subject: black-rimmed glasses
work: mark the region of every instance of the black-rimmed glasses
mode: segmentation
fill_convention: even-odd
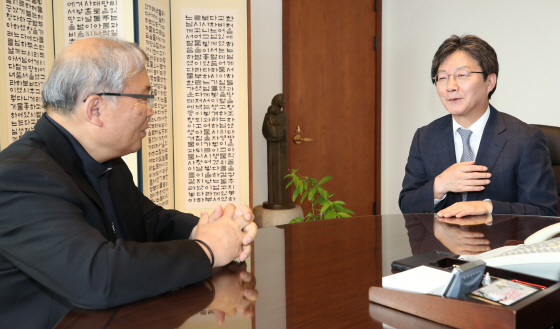
[[[101,96],[123,96],[130,97],[138,99],[146,99],[148,102],[149,108],[152,108],[154,103],[155,97],[152,93],[150,90],[150,94],[146,95],[147,94],[134,94],[114,93],[99,93],[94,95]]]
[[[468,79],[471,74],[478,73],[485,73],[483,72],[473,72],[466,70],[459,70],[452,74],[443,73],[439,73],[431,79],[435,80],[434,81],[436,85],[441,84],[443,84],[447,83],[449,76],[454,76],[456,81],[458,82],[462,82]]]

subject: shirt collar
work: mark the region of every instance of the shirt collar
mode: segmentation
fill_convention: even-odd
[[[471,130],[473,134],[480,137],[483,133],[486,124],[489,118],[490,114],[490,108],[489,105],[485,113],[474,123],[468,128],[465,128],[458,124],[456,120],[452,116],[453,128],[453,132],[455,133],[459,127],[460,128]]]
[[[98,162],[90,156],[80,143],[76,139],[72,134],[71,134],[63,127],[53,119],[46,113],[46,118],[69,140],[82,163],[84,170],[89,173],[98,178],[104,175],[104,174],[112,169],[110,161],[108,161],[102,164]]]

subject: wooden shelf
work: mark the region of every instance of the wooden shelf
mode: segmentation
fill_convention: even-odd
[[[379,304],[442,324],[454,327],[465,328],[540,328],[552,325],[558,318],[558,305],[560,305],[560,282],[550,280],[496,268],[488,267],[485,269],[493,276],[508,279],[517,279],[542,285],[548,287],[510,306],[502,306],[494,305],[480,301],[446,298],[439,296],[414,293],[372,286],[369,290],[369,301]],[[463,261],[447,259],[448,264],[459,264]]]

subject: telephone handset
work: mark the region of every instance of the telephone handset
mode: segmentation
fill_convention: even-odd
[[[560,233],[560,222],[555,224],[554,224],[544,228],[534,233],[530,236],[524,241],[524,244],[532,244],[540,242],[547,240]]]
[[[476,255],[463,255],[458,258],[469,261],[481,259],[485,261],[487,266],[495,267],[545,278],[557,281],[560,281],[560,238],[549,239],[560,233],[560,223],[556,223],[540,230],[528,237],[523,244],[498,248]]]

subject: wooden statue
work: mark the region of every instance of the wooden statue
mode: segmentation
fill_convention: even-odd
[[[272,103],[269,107],[264,119],[262,130],[263,134],[267,141],[267,157],[268,179],[268,201],[263,203],[263,208],[268,209],[290,209],[295,208],[295,204],[290,200],[289,191],[286,187],[289,180],[284,178],[288,174],[287,157],[288,148],[286,122],[286,115],[283,109],[285,102],[285,98],[283,94],[278,94],[272,99]]]

